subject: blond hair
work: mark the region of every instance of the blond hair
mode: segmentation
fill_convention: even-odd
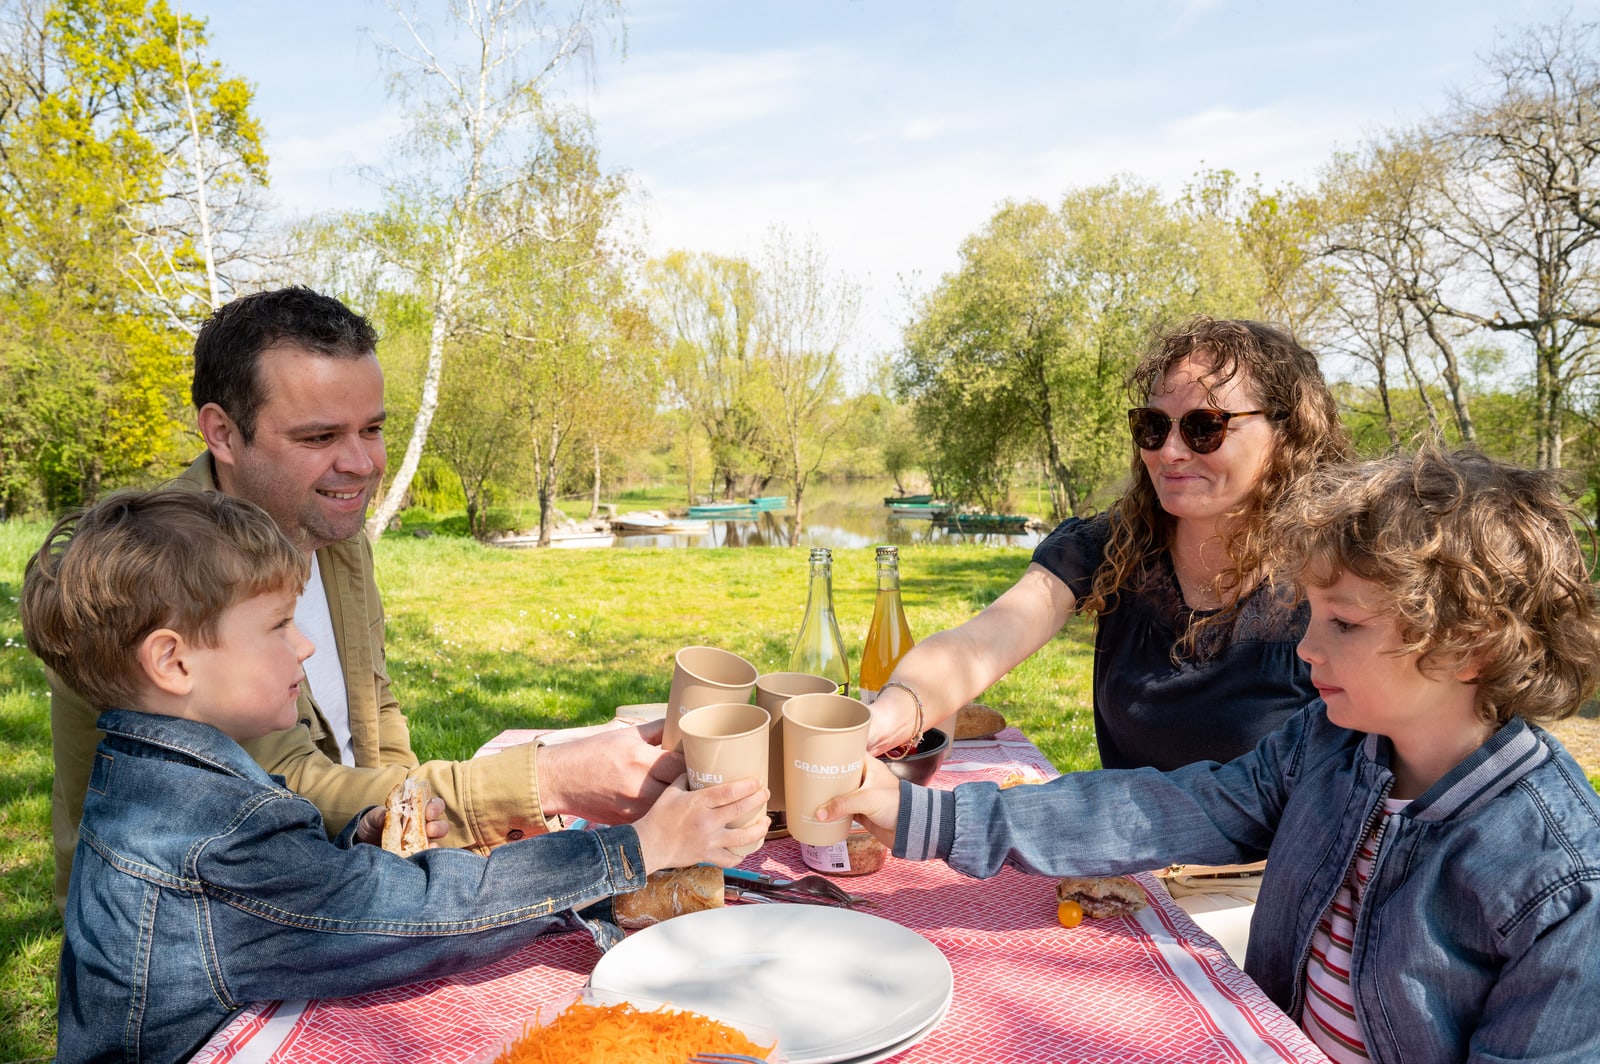
[[[1223,534],[1229,562],[1212,583],[1225,609],[1196,621],[1181,639],[1175,654],[1192,653],[1201,629],[1229,621],[1264,567],[1268,541],[1265,529],[1278,500],[1295,482],[1323,464],[1350,460],[1353,453],[1350,435],[1338,417],[1337,404],[1324,379],[1314,355],[1283,330],[1261,322],[1197,317],[1160,337],[1130,372],[1126,384],[1131,402],[1142,406],[1171,371],[1186,363],[1202,370],[1209,390],[1238,377],[1255,391],[1260,407],[1273,415],[1274,441],[1261,474],[1252,490],[1228,517]],[[1161,507],[1148,472],[1135,446],[1132,461],[1132,487],[1110,507],[1110,538],[1083,608],[1096,613],[1112,610],[1121,589],[1133,589],[1156,555],[1169,547],[1176,520]]]
[[[122,491],[58,520],[26,567],[20,609],[27,644],[44,663],[97,709],[131,705],[142,688],[136,649],[149,632],[168,627],[201,646],[214,646],[220,619],[227,609],[259,594],[303,588],[310,565],[265,512],[249,502],[215,492],[170,487],[151,491]]]
[[[1300,485],[1282,505],[1273,523],[1279,572],[1300,586],[1330,586],[1343,571],[1380,586],[1404,647],[1424,670],[1475,669],[1478,713],[1487,724],[1498,725],[1514,715],[1537,721],[1556,721],[1574,714],[1600,683],[1600,620],[1585,558],[1573,524],[1583,525],[1556,473],[1524,469],[1469,451],[1448,453],[1430,446],[1415,453],[1321,471]]]

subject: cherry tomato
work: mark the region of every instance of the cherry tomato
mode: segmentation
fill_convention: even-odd
[[[1065,900],[1058,903],[1058,920],[1061,926],[1071,928],[1078,926],[1084,918],[1084,913],[1080,904],[1071,900]]]

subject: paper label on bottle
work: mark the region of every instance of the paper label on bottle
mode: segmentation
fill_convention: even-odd
[[[848,852],[848,845],[844,840],[834,844],[820,845],[801,844],[802,859],[807,866],[819,872],[849,872],[851,868]]]

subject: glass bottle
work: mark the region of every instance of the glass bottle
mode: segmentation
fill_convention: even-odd
[[[893,673],[894,668],[914,642],[904,611],[900,593],[898,563],[898,548],[894,546],[881,546],[876,549],[877,592],[875,605],[862,653],[859,675],[859,690],[862,701],[870,704]]]
[[[789,670],[821,676],[839,684],[839,694],[850,694],[849,664],[833,604],[831,573],[832,563],[831,548],[815,547],[810,549],[808,598],[804,618],[788,664]]]

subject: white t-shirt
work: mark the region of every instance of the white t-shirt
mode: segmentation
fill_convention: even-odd
[[[326,718],[338,743],[341,763],[353,767],[355,763],[349,721],[348,698],[328,601],[315,553],[313,554],[310,577],[296,605],[295,625],[314,646],[316,651],[303,663],[310,692]]]

